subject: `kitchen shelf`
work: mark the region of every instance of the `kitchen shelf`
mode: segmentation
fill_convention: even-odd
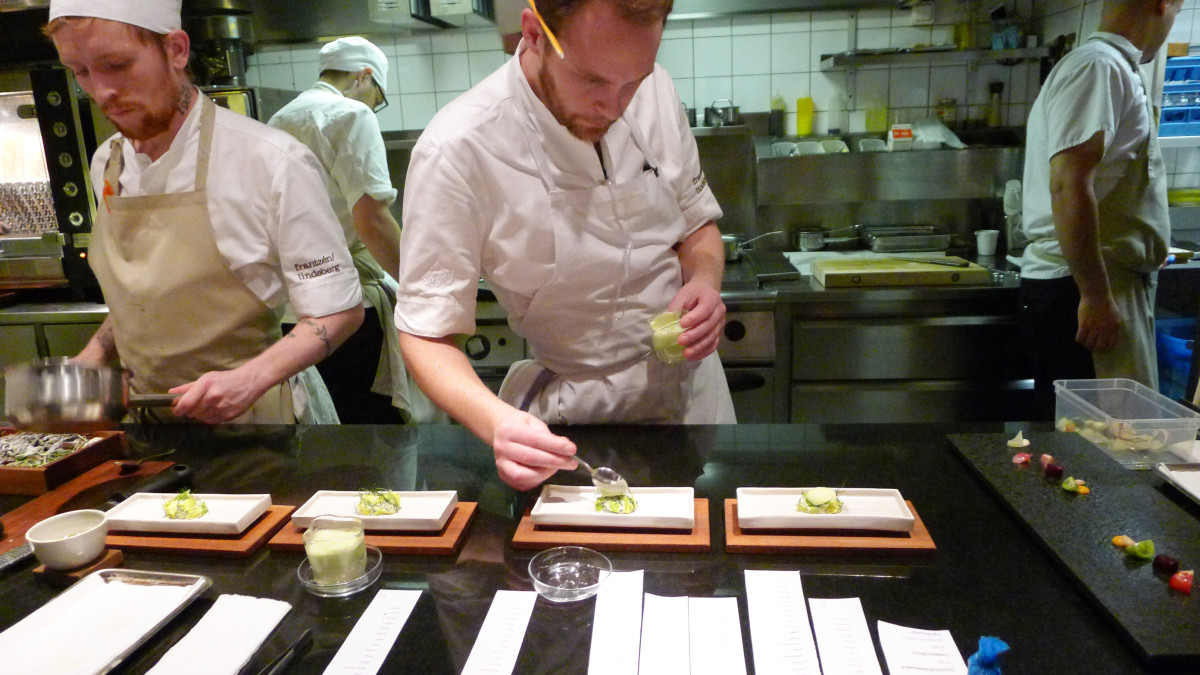
[[[1032,60],[1048,57],[1051,51],[1048,46],[1030,48],[1001,50],[980,49],[972,50],[917,51],[902,51],[883,53],[861,53],[845,52],[821,56],[821,70],[877,65],[960,64],[971,64],[997,62],[1011,60]]]
[[[1200,136],[1159,136],[1159,144],[1161,148],[1168,148],[1191,147],[1200,146]]]

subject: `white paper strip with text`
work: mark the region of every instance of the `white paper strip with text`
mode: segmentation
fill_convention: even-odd
[[[776,571],[744,570],[755,671],[757,675],[821,675],[816,647],[809,621],[799,571]]]
[[[532,591],[514,591],[502,590],[497,591],[461,675],[511,675],[517,659],[538,594]]]

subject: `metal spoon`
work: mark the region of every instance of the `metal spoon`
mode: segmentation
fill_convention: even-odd
[[[629,489],[628,484],[623,477],[614,470],[607,467],[602,467],[595,469],[582,459],[576,456],[579,467],[589,473],[593,483],[604,496],[625,494]]]

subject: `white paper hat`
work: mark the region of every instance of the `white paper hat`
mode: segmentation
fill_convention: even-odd
[[[121,22],[145,28],[153,32],[162,34],[181,29],[180,13],[182,0],[51,0],[49,15],[49,20],[70,16],[98,18]]]
[[[321,71],[328,70],[355,72],[367,67],[372,68],[372,77],[381,90],[386,91],[388,61],[383,51],[369,41],[361,37],[353,36],[337,39],[323,46],[319,53],[319,66]]]

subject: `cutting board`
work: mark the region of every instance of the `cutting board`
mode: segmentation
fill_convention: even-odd
[[[827,288],[926,285],[992,285],[992,274],[990,270],[974,263],[969,263],[967,267],[954,267],[929,263],[913,262],[887,258],[877,259],[830,259],[813,261],[812,268],[814,277]],[[947,256],[938,260],[965,262],[962,258]]]
[[[24,534],[28,529],[42,520],[56,514],[59,508],[84,491],[99,485],[107,485],[101,492],[116,491],[127,488],[132,484],[158,474],[175,465],[174,461],[151,461],[141,462],[135,472],[122,475],[120,471],[121,462],[113,461],[105,462],[78,476],[58,487],[1,516],[0,521],[4,527],[4,538],[0,540],[0,554],[25,543]],[[97,497],[97,505],[104,502],[103,495]]]

